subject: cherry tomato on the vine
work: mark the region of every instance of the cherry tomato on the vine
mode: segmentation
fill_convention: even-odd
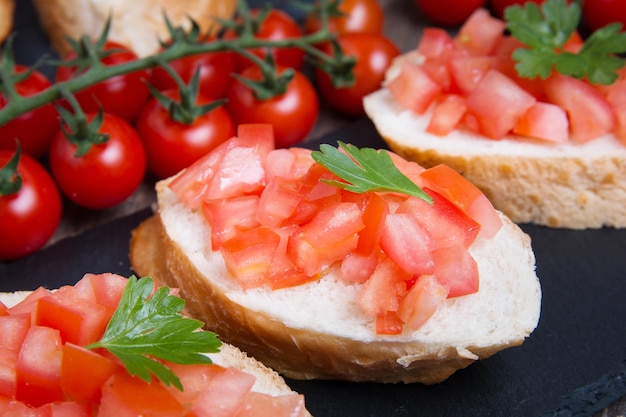
[[[338,37],[339,44],[345,56],[355,56],[356,64],[353,70],[355,82],[351,87],[334,87],[328,74],[318,69],[316,71],[316,77],[317,85],[321,95],[330,106],[346,114],[357,116],[364,114],[362,100],[364,96],[380,88],[386,71],[394,58],[401,53],[393,42],[381,34],[363,34],[349,33]],[[331,53],[331,44],[325,44],[322,49],[327,53]]]
[[[295,71],[295,76],[289,83],[285,93],[267,100],[260,100],[256,98],[252,90],[240,82],[231,83],[227,96],[227,109],[237,124],[250,123],[269,123],[273,125],[276,145],[278,147],[286,147],[291,146],[302,141],[312,129],[317,119],[319,111],[319,102],[316,91],[310,81],[300,71]],[[243,71],[241,75],[246,78],[257,80],[262,80],[261,70],[256,66],[250,66]],[[280,75],[286,68],[278,66],[277,70]]]
[[[254,33],[255,38],[274,41],[302,37],[302,31],[295,19],[285,12],[278,9],[270,9],[265,18]],[[272,48],[271,52],[276,64],[297,69],[301,69],[304,59],[304,52],[298,48]],[[237,53],[235,60],[236,70],[240,72],[247,67],[254,64],[249,59]],[[266,55],[266,48],[255,48],[249,50],[259,57],[264,59]],[[234,30],[228,30],[223,35],[224,39],[233,39],[239,36]],[[260,9],[254,9],[250,11],[252,16],[258,16]]]
[[[589,28],[594,31],[611,23],[617,22],[622,24],[622,30],[626,30],[626,3],[622,0],[583,0],[582,7],[583,18],[586,22]]]
[[[57,133],[52,142],[49,156],[50,168],[56,181],[64,195],[78,205],[93,209],[103,209],[111,207],[127,199],[139,186],[143,179],[146,168],[146,156],[139,136],[133,127],[124,120],[112,114],[104,113],[104,118],[98,132],[108,134],[109,138],[105,143],[92,145],[85,155],[76,156],[77,146],[68,140],[61,130]],[[86,119],[91,120],[96,114],[88,113]]]
[[[58,115],[52,104],[48,104],[18,116],[6,124],[0,127],[0,149],[16,150],[16,139],[19,139],[23,152],[35,158],[40,158],[47,152],[53,136],[59,128]],[[34,95],[49,88],[51,84],[44,74],[35,70],[29,77],[14,86],[19,95],[25,97]],[[4,108],[7,102],[7,98],[0,94],[0,109]],[[20,73],[27,70],[26,66],[16,65],[16,72]]]
[[[456,26],[461,24],[477,9],[485,5],[485,0],[414,0],[419,9],[429,20],[438,25],[447,26]]]
[[[167,110],[155,99],[151,99],[146,105],[137,119],[136,128],[143,142],[147,158],[148,169],[159,178],[165,178],[177,173],[191,164],[221,143],[235,135],[235,125],[230,115],[222,105],[197,118],[189,125],[172,120]],[[163,93],[172,98],[178,99],[178,90],[167,90]],[[205,104],[211,101],[207,96],[198,95],[197,104]]]
[[[37,161],[26,154],[22,153],[17,166],[17,172],[22,178],[21,188],[17,192],[4,195],[0,193],[0,260],[12,260],[33,253],[45,245],[57,228],[60,222],[62,209],[61,197],[55,183],[48,173]],[[6,166],[15,154],[16,151],[0,150],[0,169]]]
[[[198,67],[200,68],[199,79],[199,89],[201,93],[209,97],[219,98],[224,96],[232,80],[231,74],[235,71],[235,53],[232,51],[221,51],[189,56],[174,60],[168,63],[172,68],[181,78],[185,83],[189,83],[194,73]],[[152,69],[151,78],[151,84],[160,91],[177,88],[177,85],[173,78],[168,74],[166,70],[160,67],[156,67]]]
[[[84,112],[97,112],[100,107],[106,112],[114,114],[130,122],[134,121],[143,106],[150,96],[150,92],[145,83],[151,78],[148,70],[141,70],[113,77],[88,87],[76,93],[75,96]],[[137,55],[122,45],[111,41],[107,41],[104,48],[106,50],[117,49],[121,50],[102,59],[103,65],[116,65],[132,61],[137,59]],[[65,81],[71,78],[77,69],[73,67],[59,65],[55,77],[57,82]],[[76,58],[76,52],[71,52],[63,57],[64,62]]]
[[[384,16],[383,12],[378,0],[343,0],[338,7],[338,10],[344,14],[343,16],[333,16],[328,19],[329,31],[340,34],[349,33],[382,33]],[[304,27],[306,33],[313,33],[317,31],[321,28],[320,16],[317,14],[311,14],[305,18]]]

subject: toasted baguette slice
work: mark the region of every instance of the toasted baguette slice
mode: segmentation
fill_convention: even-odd
[[[157,184],[158,213],[143,223],[133,232],[130,250],[131,265],[139,274],[151,276],[167,285],[179,288],[191,315],[202,320],[224,340],[239,347],[287,377],[298,379],[332,379],[356,381],[439,383],[455,372],[479,359],[488,357],[505,348],[521,344],[537,325],[540,312],[541,290],[535,271],[535,260],[529,237],[505,217],[503,229],[491,240],[478,240],[470,251],[477,261],[480,275],[480,290],[475,294],[448,300],[421,329],[395,336],[375,335],[373,320],[361,311],[356,300],[361,284],[345,284],[329,273],[317,282],[275,291],[260,288],[244,291],[228,276],[221,253],[211,251],[211,231],[202,215],[187,208],[169,188],[165,179]]]
[[[235,347],[224,342],[220,348],[220,352],[208,354],[212,361],[217,364],[226,367],[233,367],[246,372],[256,377],[253,391],[276,396],[294,393],[281,376],[277,373]],[[12,293],[0,293],[0,302],[4,303],[8,308],[18,303],[30,293],[29,291],[17,291]]]
[[[364,98],[364,109],[379,133],[393,151],[426,167],[443,163],[455,169],[482,190],[495,207],[517,223],[533,223],[550,227],[579,229],[607,227],[626,227],[626,170],[626,147],[610,134],[586,143],[551,144],[543,142],[510,137],[499,140],[491,140],[466,130],[457,130],[443,138],[426,132],[432,112],[419,115],[399,105],[385,87]],[[388,71],[386,80],[393,79],[402,59],[420,60],[417,52],[410,52],[399,57]]]
[[[15,4],[14,0],[0,0],[0,42],[4,41],[10,33],[13,27],[13,20],[14,16]]]
[[[217,19],[227,19],[233,16],[237,2],[233,0],[134,0],[130,1],[110,0],[34,0],[33,2],[44,30],[47,34],[54,49],[62,55],[70,50],[66,37],[77,39],[83,35],[98,38],[108,18],[112,17],[112,23],[108,38],[128,47],[141,57],[154,53],[160,48],[159,41],[167,41],[169,37],[163,15],[166,14],[174,25],[190,24],[189,17],[193,18],[199,25],[203,33],[216,34],[220,27]]]

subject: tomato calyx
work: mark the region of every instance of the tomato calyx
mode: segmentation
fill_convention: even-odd
[[[348,88],[354,85],[356,80],[353,70],[356,64],[356,58],[345,54],[337,40],[333,39],[331,43],[333,54],[325,56],[329,58],[327,59],[312,62],[314,66],[329,75],[333,85],[336,88]]]
[[[244,77],[238,74],[233,74],[233,77],[239,82],[251,89],[256,99],[263,101],[268,100],[284,94],[287,90],[289,84],[296,74],[294,68],[286,68],[281,72],[278,71],[273,58],[271,54],[267,54],[265,61],[244,50],[239,51],[258,63],[262,76],[260,80],[256,80]]]
[[[88,121],[86,115],[82,110],[75,97],[65,89],[61,89],[62,94],[70,104],[75,113],[72,113],[60,105],[55,106],[61,117],[63,125],[61,131],[68,140],[77,147],[75,157],[81,157],[87,154],[93,145],[104,144],[109,140],[109,135],[98,132],[104,120],[104,113],[101,107],[92,119]]]
[[[189,84],[186,84],[171,66],[161,59],[160,65],[172,78],[178,86],[179,97],[178,101],[163,93],[153,86],[148,83],[146,83],[152,94],[162,107],[167,110],[171,119],[182,124],[190,125],[199,117],[224,104],[226,99],[215,100],[203,105],[196,105],[200,89],[200,67],[196,68]]]
[[[300,8],[304,10],[307,15],[319,18],[322,22],[326,20],[324,19],[331,18],[345,17],[349,15],[342,11],[340,7],[345,0],[331,0],[322,6],[316,3],[308,4],[296,3]]]
[[[17,142],[17,148],[14,154],[4,167],[0,167],[0,197],[15,194],[20,191],[22,184],[22,178],[17,169],[21,155],[21,146],[18,140]]]

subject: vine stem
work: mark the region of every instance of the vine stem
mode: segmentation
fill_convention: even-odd
[[[101,65],[93,66],[83,73],[68,80],[53,84],[50,88],[31,96],[25,97],[21,96],[13,97],[0,111],[0,126],[4,125],[14,118],[49,103],[59,100],[63,97],[62,91],[74,93],[87,87],[116,76],[158,66],[163,61],[167,62],[190,55],[228,50],[241,51],[242,49],[272,47],[289,48],[300,48],[317,59],[332,64],[335,58],[318,51],[313,45],[333,40],[336,36],[330,32],[327,24],[323,24],[321,29],[316,32],[301,37],[278,40],[264,40],[249,36],[233,39],[219,39],[206,43],[193,43],[175,42],[164,50],[155,54],[124,63],[110,66]],[[14,87],[11,82],[14,77],[8,76],[3,70],[1,75],[9,90]]]

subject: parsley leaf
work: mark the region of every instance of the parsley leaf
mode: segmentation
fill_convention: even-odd
[[[582,48],[576,53],[566,51],[562,49],[577,28],[581,17],[581,7],[576,1],[568,5],[565,0],[548,0],[539,7],[535,2],[527,2],[523,7],[519,5],[512,6],[505,9],[505,17],[507,28],[512,35],[528,47],[517,49],[513,54],[518,74],[523,77],[532,79],[538,77],[546,80],[555,68],[559,73],[577,78],[587,78],[592,84],[612,84],[618,77],[616,71],[625,65],[624,59],[616,55],[626,52],[626,32],[622,32],[620,22],[608,25],[594,32],[584,43]]]
[[[346,152],[341,152],[339,149],[327,144],[320,145],[320,151],[312,151],[312,158],[318,163],[324,166],[343,181],[331,180],[321,180],[327,183],[355,193],[361,193],[369,191],[386,191],[397,192],[414,196],[422,199],[432,204],[432,198],[406,176],[400,172],[386,150],[377,150],[370,148],[364,148],[360,149],[353,145],[338,141],[339,146]]]
[[[184,301],[180,298],[169,294],[169,288],[163,286],[153,293],[154,286],[153,279],[130,276],[117,309],[111,319],[101,340],[87,346],[87,349],[104,348],[120,359],[130,374],[138,376],[149,383],[153,375],[168,386],[172,384],[179,389],[183,389],[181,382],[174,372],[157,359],[180,364],[212,364],[211,359],[202,353],[218,352],[221,344],[214,333],[206,331],[198,331],[204,324],[200,321],[182,316],[180,312],[184,306]]]

